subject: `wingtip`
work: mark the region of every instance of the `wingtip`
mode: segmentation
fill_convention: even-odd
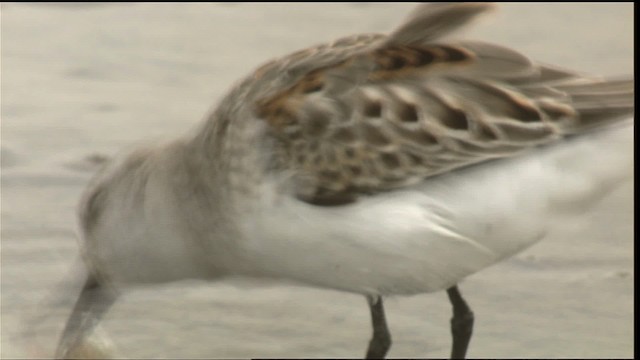
[[[410,14],[405,21],[390,34],[388,41],[390,43],[410,45],[429,42],[435,40],[455,31],[469,23],[480,14],[489,12],[497,9],[497,4],[490,2],[464,2],[460,3],[450,2],[445,3],[429,3],[418,5]]]

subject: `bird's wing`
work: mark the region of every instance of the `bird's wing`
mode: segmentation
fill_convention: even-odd
[[[627,117],[634,112],[633,79],[614,81],[594,78],[536,63],[516,51],[497,45],[482,42],[445,40],[446,36],[493,6],[485,3],[439,3],[420,5],[409,19],[389,35],[364,35],[345,38],[330,44],[301,51],[267,64],[254,73],[247,91],[255,117],[267,123],[270,135],[282,150],[284,168],[295,174],[298,197],[316,204],[348,203],[361,193],[384,191],[420,181],[430,176],[478,162],[511,156],[524,150]]]

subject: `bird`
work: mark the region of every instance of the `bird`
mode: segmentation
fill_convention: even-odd
[[[446,291],[452,307],[450,358],[466,358],[473,330],[474,313],[457,286],[464,278],[513,255],[545,238],[552,223],[582,211],[629,178],[633,167],[634,82],[632,77],[604,78],[534,61],[516,50],[493,43],[459,38],[460,30],[497,6],[491,3],[428,3],[417,6],[401,24],[387,34],[357,34],[298,51],[265,63],[234,85],[201,125],[178,140],[144,146],[107,162],[88,184],[78,206],[81,252],[87,271],[85,282],[59,341],[55,358],[69,358],[90,350],[90,335],[105,313],[128,287],[193,279],[215,282],[237,277],[263,281],[279,281],[364,295],[372,319],[372,335],[364,357],[385,358],[392,344],[383,303],[385,297]]]

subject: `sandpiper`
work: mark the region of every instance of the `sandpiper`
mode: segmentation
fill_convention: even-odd
[[[493,43],[456,39],[454,32],[494,6],[486,3],[437,3],[420,5],[403,24],[387,35],[369,34],[350,36],[291,54],[264,64],[230,90],[204,124],[194,132],[171,143],[144,148],[110,162],[92,180],[81,201],[79,213],[83,255],[88,271],[86,282],[63,334],[56,354],[57,358],[74,357],[87,349],[87,340],[96,324],[125,287],[195,278],[216,281],[232,277],[279,280],[361,294],[368,299],[374,332],[365,357],[383,359],[391,345],[381,298],[390,295],[407,295],[446,290],[453,307],[451,358],[465,358],[475,318],[456,285],[465,277],[510,256],[544,238],[551,223],[584,208],[630,177],[633,166],[633,78],[603,79],[535,62],[516,51]]]

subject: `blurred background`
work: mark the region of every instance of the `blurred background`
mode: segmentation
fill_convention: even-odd
[[[181,135],[199,123],[233,83],[270,58],[345,35],[361,32],[389,32],[415,5],[379,3],[306,4],[118,3],[1,3],[1,358],[27,358],[51,356],[72,304],[55,300],[68,289],[61,283],[78,275],[78,250],[75,232],[75,206],[86,182],[103,160],[136,144]],[[550,238],[511,259],[468,278],[460,287],[477,316],[469,357],[589,358],[617,358],[633,356],[633,185],[631,181],[578,222],[556,230]],[[143,289],[127,294],[109,313],[102,325],[124,358],[343,357],[363,357],[371,332],[369,314],[365,299],[357,295],[291,286],[244,288],[222,283],[187,282]],[[492,16],[483,19],[467,33],[469,37],[511,46],[540,61],[600,75],[633,74],[633,3],[506,3]],[[445,357],[450,353],[449,303],[444,292],[386,300],[387,314],[394,342],[389,357]],[[25,325],[37,318],[36,335],[24,336]]]

